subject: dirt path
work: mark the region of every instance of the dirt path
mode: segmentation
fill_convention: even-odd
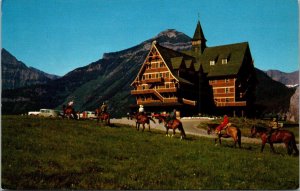
[[[198,136],[203,137],[211,138],[215,138],[215,135],[208,135],[206,131],[206,130],[198,128],[196,127],[200,124],[198,123],[209,121],[206,119],[181,119],[182,122],[185,130],[186,134]],[[129,120],[126,118],[122,118],[120,119],[111,119],[111,123],[115,123],[124,124],[128,125],[135,126],[135,121],[133,120]],[[253,138],[245,137],[242,136],[242,143],[250,143],[261,144],[261,140],[257,138]],[[154,120],[156,121],[155,125],[153,122],[150,122],[150,126],[152,130],[153,129],[160,130],[165,132],[166,131],[164,126],[163,125],[158,123],[158,120]],[[148,130],[148,126],[146,124],[145,130]],[[230,139],[221,139],[227,141],[228,140],[233,141]],[[176,130],[176,134],[177,133],[180,131]],[[141,125],[140,130],[142,127]]]
[[[212,139],[215,138],[215,135],[208,135],[206,130],[198,128],[196,127],[202,122],[206,122],[210,120],[208,119],[181,119],[181,121],[185,130],[185,133],[191,135],[210,138]],[[111,119],[111,123],[116,123],[130,125],[135,127],[135,121],[133,120],[129,120],[126,118],[123,118],[119,119]],[[242,136],[241,141],[243,143],[257,144],[261,144],[261,139],[257,138],[253,138]],[[157,120],[155,118],[156,123],[154,124],[151,120],[150,123],[150,128],[153,129],[159,130],[165,132],[166,130],[163,124],[159,124]],[[275,147],[279,146],[280,147],[284,147],[286,146],[282,143],[280,144],[274,144]],[[231,139],[222,139],[222,141],[234,141]],[[148,131],[148,127],[146,124],[145,131]],[[179,133],[178,129],[177,131],[176,129],[176,133]],[[299,144],[297,144],[298,149],[299,148]],[[142,129],[142,126],[139,128]],[[169,130],[169,134],[171,133]]]

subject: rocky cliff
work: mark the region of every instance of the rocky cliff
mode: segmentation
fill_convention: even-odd
[[[44,84],[54,79],[58,78],[58,76],[48,74],[37,69],[30,67],[30,68],[26,66],[23,62],[19,61],[11,54],[6,50],[2,49],[1,55],[2,75],[2,88],[5,89],[13,89],[32,85],[37,84]]]
[[[266,74],[272,78],[274,80],[282,83],[289,87],[297,87],[295,86],[299,85],[299,71],[297,71],[289,73],[282,72],[278,70],[269,70],[265,72],[267,73]]]
[[[291,97],[290,102],[290,106],[289,111],[287,115],[287,119],[291,121],[298,122],[299,122],[299,87],[298,87],[295,92],[295,94]]]

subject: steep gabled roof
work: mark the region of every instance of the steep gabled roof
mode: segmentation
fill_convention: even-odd
[[[198,21],[194,34],[193,39],[191,40],[195,41],[198,40],[202,40],[206,41],[205,36],[204,38],[204,34],[202,28],[200,24],[200,21]]]
[[[183,63],[185,63],[185,61],[190,62],[190,60],[195,62],[195,58],[186,54],[170,49],[162,46],[157,43],[156,42],[155,46],[160,54],[167,65],[173,76],[180,82],[191,84],[194,84],[187,80],[180,77],[179,77],[175,71],[175,70],[179,69],[180,65]]]
[[[219,46],[211,47],[207,47],[204,51],[202,55],[196,53],[192,51],[185,51],[185,53],[195,57],[197,59],[197,63],[195,63],[195,70],[198,71],[201,63],[202,65],[205,73],[208,73],[208,77],[212,77],[232,75],[236,75],[239,71],[244,59],[246,51],[249,46],[247,42],[243,42],[241,43],[231,44]],[[222,64],[222,59],[227,59],[227,63],[226,64]],[[216,61],[214,65],[210,65],[210,61],[214,61],[212,60]]]
[[[177,51],[164,47],[160,45],[155,41],[154,41],[151,46],[150,50],[145,60],[148,58],[150,53],[153,48],[155,48],[161,56],[165,63],[166,63],[167,67],[171,73],[172,76],[178,81],[183,83],[192,84],[191,82],[178,76],[176,71],[174,70],[178,70],[182,62],[183,64],[186,59],[188,61],[186,62],[191,62],[191,60],[195,62],[195,58],[193,57]],[[145,67],[145,61],[144,62],[139,71],[135,80],[130,84],[133,85],[137,78],[141,73],[142,72],[144,67]]]

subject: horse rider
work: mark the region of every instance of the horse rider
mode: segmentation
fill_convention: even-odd
[[[74,102],[74,100],[72,100],[68,102],[67,107],[72,108],[73,108]]]
[[[104,101],[100,108],[101,115],[102,114],[103,114],[107,112],[107,109],[108,107],[105,103]]]
[[[281,128],[278,123],[277,117],[276,119],[275,116],[269,124],[269,127],[267,133],[267,139],[270,143],[271,137],[271,135],[275,132]]]
[[[140,105],[138,111],[139,114],[144,115],[145,113],[144,106],[142,105]]]
[[[228,125],[229,123],[229,119],[227,115],[224,115],[224,117],[222,123],[217,127],[215,131],[217,135],[221,134],[221,131],[225,129]]]
[[[173,109],[173,110],[166,119],[166,124],[169,125],[169,124],[172,125],[174,120],[176,119],[176,109]]]

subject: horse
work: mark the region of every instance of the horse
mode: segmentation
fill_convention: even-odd
[[[236,149],[236,144],[238,143],[240,149],[241,147],[241,132],[239,128],[232,126],[232,124],[230,124],[225,127],[226,133],[227,134],[223,134],[221,133],[217,135],[217,138],[215,138],[215,144],[217,144],[217,141],[218,139],[221,146],[221,138],[228,138],[232,137],[234,141],[234,146]],[[209,124],[208,127],[207,133],[210,134],[211,134],[212,129],[215,133],[215,130],[218,125],[219,124]]]
[[[104,121],[106,125],[110,126],[108,125],[110,125],[110,114],[107,112],[100,112],[100,109],[96,109],[95,112],[95,113],[97,117],[97,122],[98,124],[100,119],[102,123]]]
[[[163,122],[166,129],[166,136],[170,136],[169,135],[168,133],[169,129],[173,129],[173,133],[172,137],[173,136],[175,135],[175,131],[178,127],[178,129],[181,133],[181,139],[187,138],[186,137],[186,135],[181,121],[177,119],[173,119],[173,121],[171,124],[170,120],[168,123],[166,120],[167,117],[162,115],[158,115],[157,117],[159,121],[159,123]]]
[[[73,107],[69,106],[65,107],[67,106],[63,105],[63,118],[66,117],[69,119],[71,118],[72,119],[78,119],[78,117]]]
[[[252,126],[251,131],[251,137],[254,137],[258,133],[262,141],[261,152],[263,152],[266,143],[270,144],[271,151],[274,153],[276,153],[276,152],[273,146],[273,143],[284,143],[287,149],[288,156],[289,155],[291,155],[295,150],[295,155],[299,155],[299,151],[297,147],[294,134],[292,132],[285,130],[277,130],[272,133],[269,140],[268,139],[268,130],[266,127],[256,126]]]
[[[150,117],[145,114],[141,114],[137,113],[138,114],[132,115],[130,117],[131,119],[135,119],[136,121],[136,129],[139,131],[140,124],[144,125],[143,126],[143,130],[142,130],[143,132],[145,128],[145,124],[148,124],[149,132],[150,130],[150,120],[154,123],[156,122],[151,118],[153,117]]]

